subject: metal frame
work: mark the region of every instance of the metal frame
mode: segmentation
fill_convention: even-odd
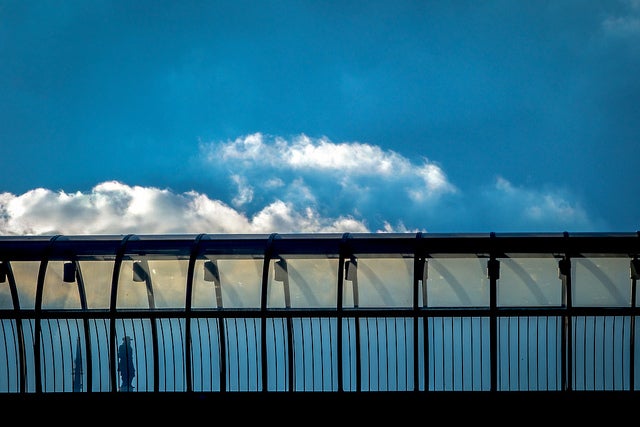
[[[331,340],[331,371],[320,379],[319,391],[364,391],[365,371],[371,370],[372,354],[386,350],[380,342],[368,338],[368,333],[389,337],[388,325],[405,324],[403,332],[411,335],[393,344],[407,347],[405,391],[428,391],[432,373],[429,363],[431,325],[448,326],[453,332],[458,323],[489,320],[489,386],[480,390],[499,391],[499,340],[501,319],[560,319],[560,384],[556,390],[571,392],[575,387],[575,319],[593,319],[594,336],[601,320],[603,332],[609,319],[620,319],[628,357],[621,357],[624,386],[616,389],[635,391],[636,353],[635,325],[638,312],[636,301],[637,266],[640,249],[640,233],[565,233],[540,234],[452,234],[404,233],[396,234],[350,233],[325,235],[303,234],[239,235],[73,236],[0,236],[0,268],[11,299],[11,308],[0,309],[3,328],[0,352],[9,367],[12,353],[18,370],[17,387],[8,385],[1,392],[25,394],[48,392],[43,366],[66,366],[64,361],[43,360],[43,320],[79,321],[82,325],[85,391],[95,391],[96,332],[92,322],[108,321],[108,350],[109,393],[118,391],[116,357],[118,324],[126,320],[148,322],[150,330],[144,341],[151,356],[151,385],[143,391],[155,392],[164,391],[159,377],[169,375],[160,345],[173,338],[157,325],[165,318],[170,325],[184,325],[183,349],[184,361],[179,369],[185,385],[169,391],[195,392],[194,369],[204,355],[193,351],[194,321],[210,319],[216,326],[217,340],[211,352],[217,351],[219,366],[216,392],[231,391],[230,364],[239,365],[239,360],[230,360],[230,343],[242,332],[248,342],[251,329],[239,330],[237,325],[252,319],[259,328],[254,338],[260,354],[235,356],[247,358],[248,370],[256,373],[255,386],[246,390],[268,392],[273,384],[274,370],[283,369],[285,381],[276,385],[277,390],[297,391],[296,375],[306,375],[296,368],[303,358],[317,357],[297,353],[294,349],[296,334],[320,334],[314,345]],[[161,254],[178,253],[188,260],[184,308],[157,309],[148,265],[144,266],[149,307],[142,309],[122,309],[118,307],[118,285],[121,265],[126,253]],[[247,255],[262,260],[260,306],[252,309],[227,308],[222,305],[220,276],[216,280],[217,305],[209,309],[193,309],[192,304],[196,259]],[[557,259],[562,286],[563,305],[556,307],[499,307],[496,290],[500,275],[500,259],[510,254],[532,254],[551,254]],[[284,261],[283,256],[329,256],[338,259],[335,307],[303,309],[290,306],[288,273],[284,267],[277,273],[283,284],[285,308],[269,308],[267,291],[272,262]],[[426,266],[432,254],[470,255],[486,259],[490,287],[488,307],[428,307]],[[583,254],[617,255],[630,258],[631,305],[623,307],[575,307],[572,300],[571,261]],[[358,301],[358,281],[355,253],[376,256],[402,254],[413,258],[412,304],[405,307],[360,307]],[[48,263],[54,259],[73,263],[81,309],[43,309],[43,292]],[[106,257],[114,259],[108,310],[89,308],[79,258]],[[11,266],[14,261],[39,261],[34,309],[26,309],[20,306],[19,287]],[[352,281],[354,307],[344,307],[344,280]],[[28,348],[25,328],[28,324],[33,326],[33,349]],[[314,320],[321,332],[296,330],[296,321],[313,329]],[[399,380],[378,367],[377,375],[387,375],[386,382],[397,384]],[[281,367],[272,352],[281,349],[286,366]],[[275,331],[282,328],[283,341],[279,342]],[[364,348],[365,343],[379,346],[373,350]],[[248,359],[255,355],[255,367]]]

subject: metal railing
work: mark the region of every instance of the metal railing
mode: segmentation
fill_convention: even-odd
[[[101,392],[132,391],[136,392],[407,391],[635,391],[638,383],[636,326],[638,315],[636,285],[640,273],[638,233],[437,235],[405,234],[62,236],[0,237],[0,393]],[[131,339],[132,387],[128,388],[119,349],[127,336]]]

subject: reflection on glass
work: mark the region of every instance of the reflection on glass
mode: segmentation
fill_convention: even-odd
[[[11,294],[9,278],[9,269],[10,267],[8,262],[0,262],[0,309],[13,309],[13,302]]]
[[[629,257],[586,257],[572,259],[572,278],[573,306],[631,306],[631,287]]]
[[[73,282],[64,281],[64,275],[65,261],[49,261],[47,265],[42,297],[42,309],[81,309],[79,289],[75,275],[67,278]]]
[[[338,258],[293,258],[283,257],[275,260],[271,260],[269,273],[267,304],[269,308],[277,307],[282,308],[287,306],[295,308],[335,308],[337,300],[337,282]]]
[[[118,297],[117,308],[153,308],[153,283],[149,280],[138,281],[139,279],[138,275],[134,274],[134,265],[143,261],[135,260],[123,260],[120,266],[120,275],[118,278]],[[139,265],[136,269],[145,268]]]
[[[536,254],[528,256],[513,256],[506,258],[500,258],[500,272],[497,287],[497,306],[562,306],[562,283],[558,276],[558,260],[551,255],[544,255]]]
[[[197,259],[195,265],[193,283],[193,295],[192,308],[260,308],[262,273],[262,259],[243,258],[211,259]],[[208,263],[215,260],[215,264]]]
[[[487,259],[472,257],[434,257],[428,259],[427,302],[427,307],[489,307],[489,281],[487,277]]]
[[[355,259],[347,262],[347,271],[345,272],[344,307],[352,307],[357,305],[361,307],[412,307],[413,263],[413,258],[404,258],[400,256],[392,257],[381,257],[377,258],[360,256],[356,255]],[[354,301],[357,296],[358,301]]]
[[[87,301],[87,305],[89,309],[104,309],[109,308],[112,278],[114,265],[114,259],[97,261],[91,260],[79,261],[80,269],[82,275]]]
[[[19,300],[21,309],[31,309],[35,308],[35,298],[40,261],[12,261],[11,266],[16,282]]]
[[[188,267],[188,259],[181,259],[177,257],[164,257],[160,259],[154,259],[152,255],[145,257],[138,257],[123,260],[120,270],[118,289],[118,308],[183,308],[185,304],[186,288],[186,278]]]

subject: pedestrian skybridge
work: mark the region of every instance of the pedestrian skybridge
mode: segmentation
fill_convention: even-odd
[[[640,235],[634,233],[482,234],[373,234],[160,235],[0,236],[0,393],[21,394],[123,392],[118,348],[127,336],[131,338],[130,358],[135,372],[129,392],[226,392],[509,391],[633,391],[640,387],[637,327],[639,314],[636,284],[640,274]]]

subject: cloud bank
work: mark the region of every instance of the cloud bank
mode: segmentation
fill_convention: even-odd
[[[212,169],[225,175],[231,190],[214,198],[196,190],[179,193],[168,189],[132,185],[114,180],[100,183],[87,192],[68,192],[37,188],[19,195],[0,193],[0,235],[201,233],[392,232],[437,231],[454,232],[590,230],[597,226],[571,194],[515,186],[502,176],[493,182],[463,191],[452,182],[440,165],[425,158],[415,162],[396,152],[360,142],[333,142],[326,138],[315,139],[302,135],[290,139],[271,137],[256,133],[228,141],[200,144],[203,174]]]

